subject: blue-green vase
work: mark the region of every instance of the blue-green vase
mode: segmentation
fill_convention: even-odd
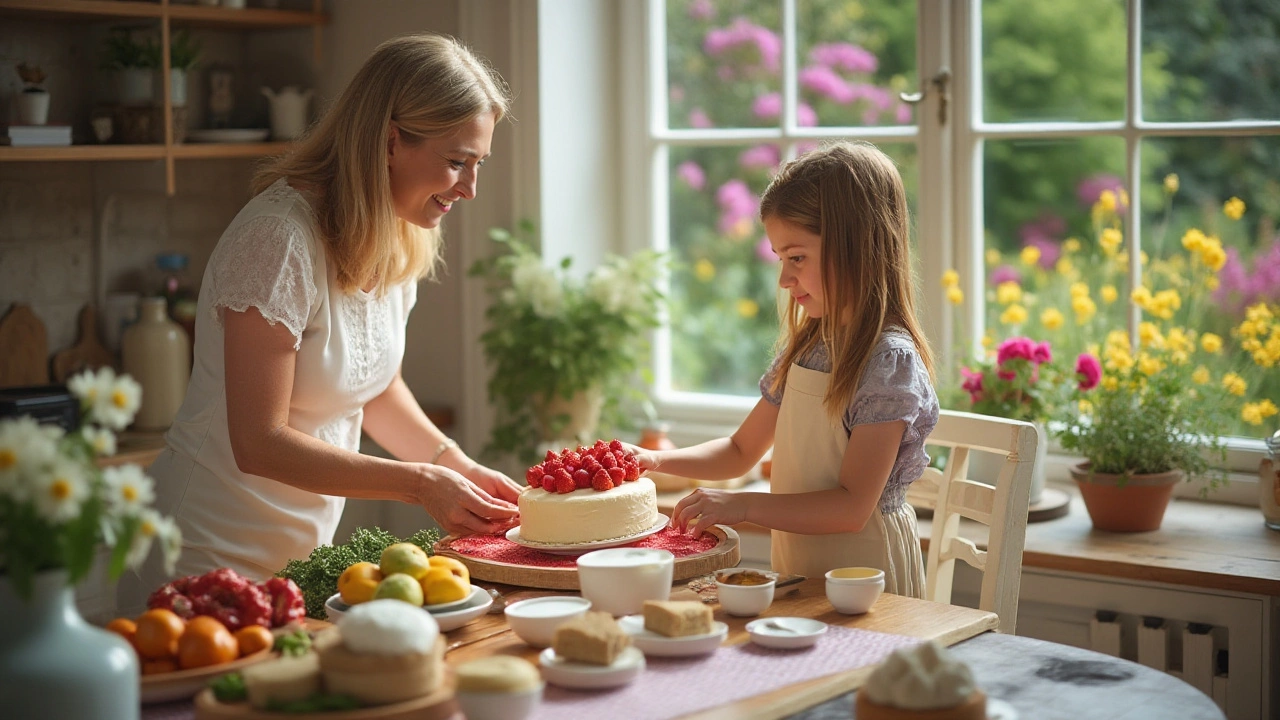
[[[85,720],[138,720],[140,713],[138,663],[134,651],[123,637],[88,624],[77,610],[66,571],[56,570],[37,574],[30,598],[21,598],[7,576],[0,575],[0,716],[14,720],[63,718]]]

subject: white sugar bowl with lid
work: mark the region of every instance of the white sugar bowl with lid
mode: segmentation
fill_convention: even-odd
[[[669,598],[673,577],[675,557],[670,551],[650,548],[612,548],[585,553],[577,559],[577,566],[582,596],[591,601],[593,609],[608,612],[616,617],[641,613],[645,599],[664,601]]]

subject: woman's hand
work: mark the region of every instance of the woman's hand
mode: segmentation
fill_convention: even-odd
[[[492,497],[516,504],[523,489],[506,475],[502,473],[472,461],[469,468],[464,471],[463,475],[481,489],[488,493]]]
[[[678,502],[672,516],[672,523],[674,527],[689,534],[697,538],[714,524],[734,525],[745,521],[752,493],[746,493],[704,488],[698,488]],[[692,522],[692,530],[688,529]]]
[[[457,472],[441,465],[420,464],[415,467],[422,477],[422,490],[419,503],[449,534],[496,534],[504,532],[518,523],[518,508],[507,500],[498,498]]]
[[[662,461],[658,451],[649,450],[629,443],[623,442],[624,449],[632,454],[636,459],[640,468],[641,472],[645,472],[655,470],[660,466]]]

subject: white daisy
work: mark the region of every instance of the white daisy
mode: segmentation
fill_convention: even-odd
[[[82,408],[89,408],[93,407],[103,389],[103,384],[100,380],[100,374],[90,370],[86,370],[70,378],[67,383],[68,388],[76,397],[80,399]],[[110,374],[114,377],[114,370]],[[110,370],[108,367],[103,369]]]
[[[136,465],[131,464],[106,468],[103,472],[103,479],[107,488],[106,500],[109,508],[113,511],[125,515],[137,515],[154,500],[154,482]]]
[[[171,575],[173,566],[180,552],[181,540],[181,532],[171,519],[162,516],[151,508],[144,508],[138,516],[138,524],[125,560],[126,565],[131,568],[139,567],[145,559],[154,541],[160,541],[166,569]]]
[[[58,442],[64,433],[58,426],[42,425],[31,418],[24,416],[0,421],[0,494],[22,501],[30,496],[30,481],[40,468],[48,464],[57,456]]]
[[[36,509],[43,518],[54,523],[61,523],[76,517],[82,505],[90,496],[90,486],[85,476],[85,470],[82,465],[64,457],[57,457],[48,465],[37,472],[34,476],[32,484],[32,495]]]
[[[115,454],[117,449],[117,440],[115,434],[107,428],[85,425],[81,430],[82,435],[93,450],[96,456],[110,456]]]
[[[139,384],[127,375],[116,377],[111,373],[110,384],[104,383],[100,388],[90,416],[99,424],[115,430],[124,430],[132,420],[140,404],[141,388]],[[103,375],[110,370],[104,368]]]

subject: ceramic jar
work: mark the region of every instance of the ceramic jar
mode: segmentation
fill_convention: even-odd
[[[142,389],[141,404],[135,418],[135,428],[142,430],[163,430],[171,424],[177,413],[185,396],[191,368],[191,352],[187,334],[183,328],[168,317],[166,300],[162,297],[147,297],[139,302],[139,320],[125,330],[122,339],[122,363],[124,371],[140,384]]]
[[[1259,506],[1267,527],[1273,530],[1280,530],[1280,430],[1266,440],[1267,451],[1267,457],[1260,462],[1258,483],[1259,493]]]

